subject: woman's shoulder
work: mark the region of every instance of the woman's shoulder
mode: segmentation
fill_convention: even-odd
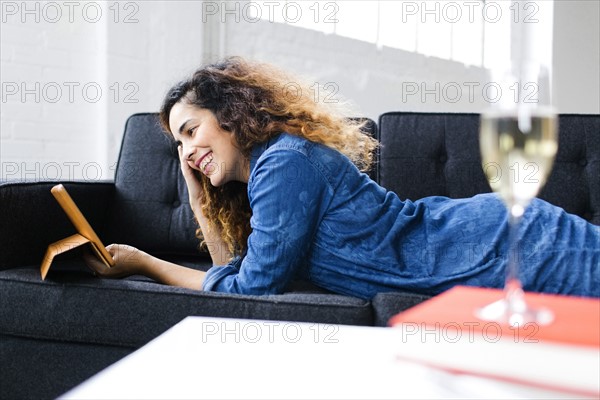
[[[339,164],[344,164],[351,161],[347,157],[337,150],[323,144],[311,141],[307,138],[292,134],[286,133],[282,133],[272,140],[265,152],[277,152],[281,154],[290,156],[295,153],[303,155],[309,162],[314,163],[331,165],[332,163]]]
[[[296,135],[287,133],[283,133],[263,144],[253,152],[251,167],[253,173],[257,167],[260,169],[291,164],[300,169],[309,168],[320,172],[330,183],[343,172],[350,162],[342,153],[325,145],[311,141],[303,137]]]
[[[305,154],[309,152],[311,148],[317,144],[305,138],[300,136],[284,132],[276,136],[269,141],[265,150],[270,152],[277,151],[283,151],[287,150],[292,151],[296,151]]]
[[[303,155],[312,161],[319,161],[335,159],[342,159],[346,157],[338,151],[323,144],[314,142],[301,136],[287,133],[282,133],[263,143],[256,145],[252,153],[252,160],[257,161],[262,158],[267,158],[267,156],[292,157],[299,155]]]

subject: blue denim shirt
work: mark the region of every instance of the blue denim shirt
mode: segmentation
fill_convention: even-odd
[[[503,287],[505,277],[507,225],[505,207],[495,194],[485,194],[466,199],[451,199],[444,197],[430,197],[415,201],[401,201],[395,193],[386,190],[358,170],[346,156],[326,146],[289,134],[283,134],[254,148],[251,159],[248,195],[253,214],[251,221],[252,232],[248,240],[247,253],[225,266],[213,266],[206,274],[203,290],[257,295],[282,293],[293,279],[304,279],[333,292],[369,299],[379,292],[406,290],[436,294],[458,284],[492,287]],[[520,235],[522,265],[521,276],[526,290],[600,296],[600,228],[543,201],[535,200],[525,214]]]

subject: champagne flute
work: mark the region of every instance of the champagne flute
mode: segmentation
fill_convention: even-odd
[[[552,32],[544,22],[551,18],[547,4],[533,0],[542,11],[539,22],[521,21],[518,17],[510,21],[509,54],[503,52],[491,71],[501,91],[501,99],[488,111],[482,112],[480,130],[480,147],[485,175],[492,188],[504,202],[508,211],[508,232],[505,298],[477,310],[477,316],[485,320],[508,323],[513,326],[533,322],[541,325],[550,323],[554,315],[546,308],[535,309],[526,303],[519,275],[519,225],[526,208],[544,184],[551,170],[557,148],[558,123],[556,111],[552,108],[549,66],[552,62],[551,54]],[[515,6],[526,7],[524,1],[516,0]]]
[[[534,90],[536,94],[535,100],[530,103],[519,101],[511,106],[498,106],[482,113],[480,129],[480,147],[484,171],[492,189],[499,195],[507,207],[509,227],[505,295],[503,299],[477,310],[477,316],[482,319],[517,326],[532,322],[542,325],[552,323],[553,313],[545,308],[534,309],[526,303],[519,275],[519,244],[517,240],[520,221],[529,203],[538,193],[550,173],[557,149],[558,122],[556,112],[549,104],[549,82],[547,70],[540,68],[533,74],[527,74],[535,77]]]

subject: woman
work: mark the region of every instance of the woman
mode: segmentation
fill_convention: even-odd
[[[369,299],[379,292],[405,290],[436,294],[457,284],[503,287],[506,258],[506,209],[495,194],[485,194],[466,199],[431,197],[415,201],[402,201],[360,172],[369,168],[377,142],[361,132],[361,124],[347,120],[325,104],[311,97],[313,93],[271,66],[249,63],[237,57],[198,70],[192,77],[171,89],[165,98],[160,114],[163,127],[177,141],[182,170],[189,192],[191,206],[200,226],[198,233],[209,250],[214,266],[206,273],[165,262],[129,246],[112,245],[107,247],[117,264],[109,270],[92,257],[87,257],[88,264],[102,276],[117,277],[140,273],[163,283],[199,289],[248,294],[269,294],[284,292],[292,280],[303,279],[334,292]],[[534,200],[524,217],[521,232],[526,232],[528,240],[520,237],[522,270],[521,275],[525,290],[593,296],[600,296],[600,229],[541,200]]]

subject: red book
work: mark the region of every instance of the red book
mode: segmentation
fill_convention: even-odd
[[[476,310],[503,298],[503,290],[458,286],[390,318],[389,325],[399,329],[401,346],[397,358],[404,361],[415,362],[456,374],[467,374],[487,378],[497,379],[514,384],[531,386],[554,392],[560,392],[595,398],[600,397],[600,299],[532,293],[525,293],[526,302],[534,307],[544,307],[553,311],[554,319],[549,325],[528,324],[518,327],[482,320],[476,317]]]
[[[501,330],[500,334],[503,338],[534,341],[548,341],[566,344],[588,346],[600,348],[600,299],[596,299],[570,296],[533,293],[526,292],[525,297],[528,304],[536,308],[542,306],[551,310],[554,315],[554,321],[548,325],[526,324],[518,329],[508,325],[494,323],[493,330]],[[486,329],[491,332],[490,322],[478,319],[475,315],[475,310],[503,298],[504,294],[503,290],[461,286],[457,286],[437,296],[393,317],[388,324],[393,326],[402,323],[422,323],[430,327],[451,327],[457,324],[462,329],[480,331]]]

